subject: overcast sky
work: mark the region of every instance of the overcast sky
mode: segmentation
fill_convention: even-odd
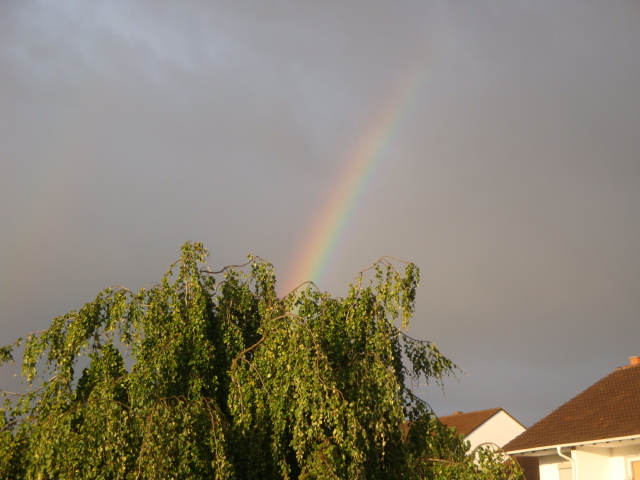
[[[435,387],[419,387],[438,415],[501,406],[528,427],[640,351],[640,2],[633,0],[287,1],[34,1],[0,2],[0,344],[7,344],[25,332],[46,328],[52,318],[89,301],[104,287],[121,284],[134,289],[159,279],[187,239],[202,242],[210,249],[213,268],[244,261],[249,252],[272,261],[279,279],[289,278],[311,227],[336,192],[356,144],[391,97],[403,103],[396,116],[388,117],[386,148],[362,187],[329,261],[333,267],[318,285],[335,295],[343,295],[358,272],[384,254],[415,262],[423,273],[411,335],[433,341],[467,373],[445,383],[445,395]],[[0,382],[11,384],[7,369],[0,372]]]

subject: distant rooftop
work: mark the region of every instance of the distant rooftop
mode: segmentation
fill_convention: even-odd
[[[439,417],[439,420],[444,424],[450,427],[455,427],[457,433],[467,436],[492,417],[501,411],[505,411],[502,408],[498,407],[490,409],[470,412],[466,413],[462,412],[456,412],[452,415]],[[506,411],[504,412],[510,416]]]

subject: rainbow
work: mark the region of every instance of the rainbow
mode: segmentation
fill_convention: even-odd
[[[305,236],[298,254],[294,258],[294,264],[285,280],[285,292],[289,292],[305,281],[311,280],[317,284],[324,280],[339,243],[346,235],[346,230],[363,194],[379,169],[410,108],[415,102],[415,97],[421,92],[427,70],[424,66],[418,70],[410,71],[385,99],[377,109],[377,113],[365,128],[346,157],[344,164],[346,169],[340,171],[334,186],[330,189],[325,202],[321,206]]]

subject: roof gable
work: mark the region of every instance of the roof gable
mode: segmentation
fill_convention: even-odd
[[[619,368],[564,404],[504,446],[504,450],[509,452],[580,443],[611,438],[618,438],[640,434],[640,365]]]
[[[465,436],[467,436],[497,413],[504,409],[500,408],[494,408],[485,410],[463,413],[457,413],[449,416],[439,417],[440,422],[448,426],[456,428],[456,432]]]

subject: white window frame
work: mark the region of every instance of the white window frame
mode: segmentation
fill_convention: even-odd
[[[640,462],[640,455],[635,455],[631,456],[625,457],[625,470],[626,480],[640,480],[640,479],[635,479],[633,478],[632,463],[636,462]]]

